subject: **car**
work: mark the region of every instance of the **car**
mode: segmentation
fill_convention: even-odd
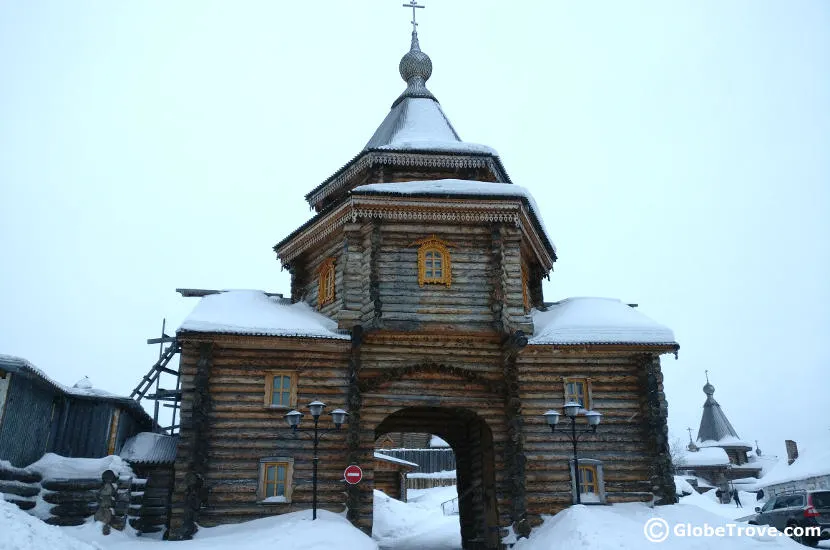
[[[802,533],[790,535],[795,541],[814,548],[820,540],[830,539],[830,490],[803,490],[783,493],[773,496],[761,507],[755,507],[756,514],[750,517],[748,523],[754,525],[770,525],[783,532],[788,527],[820,527],[820,536],[808,536]]]

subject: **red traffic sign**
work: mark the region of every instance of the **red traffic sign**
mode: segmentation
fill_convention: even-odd
[[[358,483],[362,480],[363,474],[362,469],[357,465],[350,465],[345,469],[344,474],[344,478],[346,482],[353,485]]]

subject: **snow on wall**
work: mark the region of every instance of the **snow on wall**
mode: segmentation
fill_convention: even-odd
[[[215,294],[204,296],[176,331],[183,331],[297,337],[349,339],[350,335],[337,333],[337,323],[325,316],[316,312],[304,302],[291,304],[276,296],[269,296],[258,290],[230,290]]]
[[[554,344],[618,343],[669,344],[675,343],[673,331],[665,326],[654,321],[637,310],[616,299],[608,298],[577,297],[565,299],[549,307],[548,311],[543,312],[533,309],[532,316],[534,327],[534,335],[527,341],[531,345]]]

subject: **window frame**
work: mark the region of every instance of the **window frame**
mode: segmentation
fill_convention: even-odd
[[[592,410],[593,404],[591,382],[591,378],[586,376],[571,376],[567,377],[563,377],[563,386],[564,402],[570,402],[569,396],[575,395],[568,391],[568,384],[573,383],[579,383],[583,384],[583,411]]]
[[[264,406],[269,409],[284,410],[289,410],[296,408],[297,398],[297,375],[296,371],[288,370],[280,370],[278,371],[269,371],[265,376],[265,385]],[[279,376],[280,377],[288,376],[290,379],[289,402],[287,405],[279,404],[273,404],[273,393],[274,388],[273,384],[274,378]],[[284,393],[284,390],[279,393]]]
[[[293,480],[294,466],[294,461],[293,457],[275,456],[271,457],[264,457],[259,460],[257,490],[257,496],[258,504],[267,505],[275,505],[291,503],[294,486]],[[266,492],[267,482],[267,470],[269,466],[278,466],[283,464],[286,468],[285,479],[284,501],[279,501],[265,502],[269,497]]]
[[[587,458],[579,458],[579,469],[590,468],[595,475],[594,485],[597,489],[597,502],[584,502],[584,495],[593,493],[580,493],[582,504],[590,505],[595,504],[607,504],[607,496],[605,488],[604,471],[603,462],[599,460]],[[575,473],[575,464],[573,459],[570,459],[569,464],[571,483],[572,503],[576,504],[576,491],[581,488]]]
[[[336,272],[335,268],[336,262],[336,258],[332,257],[327,257],[321,264],[317,271],[318,275],[318,307],[322,307],[335,301],[336,295],[335,281],[336,279]]]
[[[428,284],[433,284],[444,285],[449,288],[452,283],[452,261],[449,248],[455,246],[450,243],[442,240],[433,235],[430,237],[416,241],[412,244],[419,246],[417,253],[418,271],[418,283],[421,288]],[[441,277],[427,276],[427,253],[431,251],[440,254],[441,258]]]

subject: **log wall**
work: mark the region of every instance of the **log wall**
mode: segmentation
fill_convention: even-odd
[[[570,461],[573,455],[570,441],[562,434],[552,434],[542,415],[548,409],[561,409],[564,398],[564,377],[587,377],[590,381],[592,408],[602,414],[602,421],[595,435],[586,435],[579,442],[579,457],[602,460],[606,495],[609,503],[651,501],[655,491],[652,480],[659,453],[653,443],[654,436],[648,421],[645,394],[643,355],[627,351],[610,352],[556,349],[552,346],[527,346],[517,359],[524,424],[524,451],[526,458],[526,481],[528,516],[532,525],[540,524],[540,514],[553,514],[572,504]],[[571,424],[563,415],[558,431],[569,429]],[[577,428],[585,428],[587,423],[583,417],[578,422]],[[651,362],[651,355],[645,354],[646,359]]]

